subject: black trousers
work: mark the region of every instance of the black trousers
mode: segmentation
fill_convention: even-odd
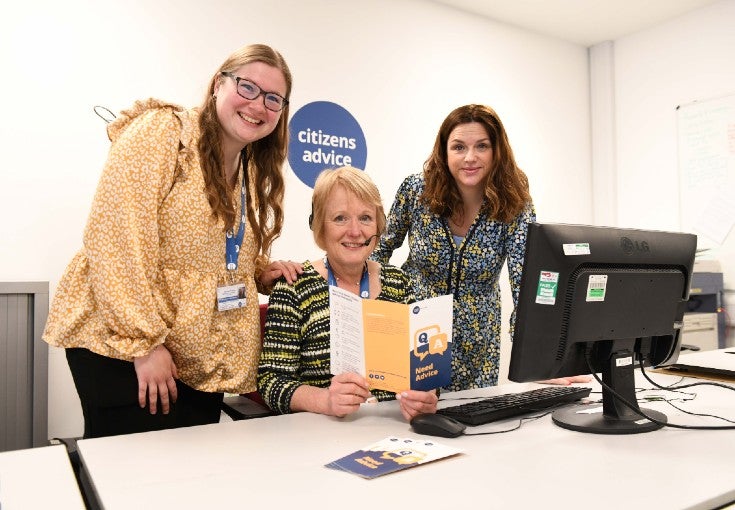
[[[84,417],[84,438],[100,437],[181,427],[206,424],[219,422],[223,398],[223,393],[213,393],[196,390],[176,379],[178,395],[176,403],[171,403],[169,413],[164,415],[161,411],[161,404],[159,399],[157,414],[151,416],[148,406],[141,408],[138,402],[138,381],[133,363],[103,356],[81,348],[68,348],[65,353],[81,403]]]

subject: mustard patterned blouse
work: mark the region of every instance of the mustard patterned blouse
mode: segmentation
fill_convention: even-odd
[[[138,102],[107,127],[112,145],[96,193],[84,235],[83,246],[70,263],[57,288],[43,337],[51,345],[62,347],[83,347],[104,356],[126,360],[146,354],[161,343],[171,352],[181,381],[201,391],[240,393],[254,391],[261,345],[255,272],[256,253],[252,225],[247,225],[233,280],[246,284],[247,306],[219,313],[216,303],[216,286],[230,279],[225,268],[225,236],[222,222],[214,219],[206,196],[197,148],[199,133],[197,111],[151,99]],[[240,211],[240,195],[237,191],[235,208]],[[251,187],[249,197],[257,196]]]

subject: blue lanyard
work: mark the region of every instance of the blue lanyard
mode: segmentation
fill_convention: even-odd
[[[246,198],[245,193],[245,180],[243,176],[243,181],[241,187],[241,214],[240,225],[236,236],[231,229],[226,232],[226,268],[232,271],[236,270],[238,265],[238,256],[242,242],[244,237],[246,220],[245,209],[245,202]]]
[[[367,262],[364,268],[360,282],[360,294],[359,292],[361,298],[369,298],[369,273],[367,269]],[[333,273],[329,265],[327,257],[325,255],[324,263],[328,273],[328,284],[331,286],[338,286],[336,278]]]

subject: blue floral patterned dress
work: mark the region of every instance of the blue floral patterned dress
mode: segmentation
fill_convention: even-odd
[[[459,245],[455,243],[446,218],[434,214],[419,200],[424,188],[424,179],[420,173],[406,178],[399,188],[389,214],[386,231],[372,257],[382,263],[388,263],[393,251],[401,246],[408,233],[409,255],[402,267],[413,282],[416,300],[447,294],[454,294],[453,351],[451,384],[443,389],[458,390],[497,385],[499,370],[501,325],[501,306],[499,278],[503,263],[507,260],[514,305],[518,299],[528,224],[536,220],[533,205],[529,204],[511,223],[492,220],[481,214],[475,220]],[[515,311],[511,320],[511,332],[515,316]]]

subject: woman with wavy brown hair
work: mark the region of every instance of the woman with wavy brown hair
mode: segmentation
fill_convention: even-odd
[[[266,293],[279,276],[293,282],[303,269],[292,262],[269,262],[270,248],[282,229],[284,184],[282,169],[287,147],[288,100],[293,82],[283,56],[266,45],[248,45],[231,54],[212,76],[203,105],[190,109],[152,99],[137,102],[107,127],[111,146],[85,230],[83,248],[75,256],[58,285],[44,335],[46,342],[64,349],[82,405],[86,438],[218,422],[224,392],[241,393],[255,391],[260,345],[258,292]]]
[[[424,165],[424,172],[407,177],[398,190],[388,218],[388,226],[375,253],[375,259],[388,263],[394,250],[400,247],[408,234],[409,255],[402,267],[412,280],[417,300],[448,294],[454,294],[452,381],[446,389],[459,390],[495,385],[498,381],[501,322],[499,275],[507,260],[514,303],[518,297],[528,223],[536,220],[526,175],[517,165],[503,125],[495,111],[488,106],[471,104],[457,108],[446,117],[437,134],[433,150]]]

